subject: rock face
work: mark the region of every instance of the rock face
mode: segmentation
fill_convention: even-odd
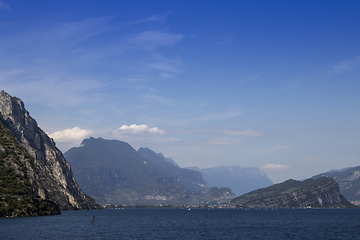
[[[319,207],[333,208],[335,207],[346,208],[354,206],[345,199],[340,193],[339,186],[332,178],[326,177],[315,179],[309,179],[302,182],[294,180],[290,180],[262,189],[256,190],[238,197],[231,201],[231,204],[247,208],[296,208]]]
[[[218,166],[220,167],[206,168],[202,169],[196,168],[189,168],[198,171],[201,173],[205,181],[212,187],[228,187],[238,196],[256,189],[267,187],[274,183],[266,176],[265,172],[256,167],[252,168],[242,168],[238,166]]]
[[[83,141],[80,147],[73,148],[67,151],[64,155],[71,164],[74,171],[75,178],[85,191],[95,198],[98,203],[105,204],[157,205],[164,204],[184,205],[187,204],[200,204],[224,202],[228,202],[236,196],[228,189],[210,189],[203,180],[200,173],[186,169],[182,169],[166,160],[162,154],[158,154],[146,148],[142,148],[137,151],[128,143],[116,140],[108,140],[100,138],[90,138]]]
[[[360,166],[356,166],[358,167],[347,168],[342,170],[329,172],[312,177],[314,178],[318,178],[324,176],[332,177],[339,185],[340,189],[340,193],[348,200],[352,203],[358,205],[360,205]]]
[[[1,90],[0,97],[0,117],[2,122],[15,138],[19,146],[25,153],[28,158],[19,158],[25,168],[23,169],[30,182],[30,191],[34,196],[38,196],[42,199],[48,199],[53,201],[59,205],[62,209],[82,209],[95,208],[97,205],[95,201],[84,193],[74,179],[71,170],[70,165],[65,159],[59,149],[57,149],[53,140],[47,136],[47,134],[38,127],[37,122],[33,119],[25,108],[23,103],[19,98],[13,97]],[[5,151],[6,147],[0,145],[0,151]]]
[[[164,157],[162,153],[156,153],[148,148],[140,148],[137,152],[143,157],[149,161],[160,167],[161,167],[175,175],[179,178],[181,184],[185,190],[193,191],[198,193],[202,193],[206,191],[209,187],[206,181],[203,180],[202,174],[197,171],[181,168],[174,162],[169,162],[169,160]]]

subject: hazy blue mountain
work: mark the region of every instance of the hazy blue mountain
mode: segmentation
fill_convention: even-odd
[[[331,177],[338,183],[340,187],[340,191],[343,196],[351,202],[358,205],[360,204],[360,166],[356,166],[358,167],[344,168],[340,170],[332,170],[326,173],[319,174],[313,177],[314,178],[318,178],[324,176]]]
[[[339,185],[337,184],[335,180],[329,177],[321,177],[316,179],[308,179],[304,181],[298,181],[291,179],[279,184],[275,184],[266,188],[259,189],[240,196],[231,201],[232,205],[240,206],[246,208],[305,208],[312,207],[335,208],[351,208],[355,207],[343,197],[340,193]]]
[[[203,204],[208,202],[229,201],[236,196],[232,194],[231,189],[213,189],[217,194],[207,194],[211,190],[202,179],[200,174],[193,171],[179,168],[166,161],[163,156],[154,152],[149,149],[143,148],[137,151],[128,143],[116,140],[107,140],[100,138],[91,138],[84,140],[80,146],[71,149],[64,154],[66,158],[71,164],[75,178],[83,190],[102,204]]]
[[[218,166],[220,167],[206,168],[202,169],[195,167],[189,169],[198,171],[202,174],[203,178],[208,184],[211,187],[228,187],[238,196],[256,189],[267,187],[274,183],[266,176],[265,172],[256,167],[252,168],[242,168],[238,166]]]

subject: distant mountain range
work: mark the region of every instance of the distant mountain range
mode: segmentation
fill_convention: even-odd
[[[329,177],[321,177],[314,179],[308,179],[304,181],[298,181],[291,179],[279,184],[276,184],[266,188],[256,190],[238,197],[231,201],[231,205],[240,206],[246,208],[307,208],[311,207],[322,208],[352,208],[356,207],[353,205],[340,194],[339,186],[335,181],[335,180]]]
[[[345,168],[340,170],[332,170],[326,173],[319,174],[313,177],[314,178],[318,178],[323,176],[332,177],[339,185],[341,194],[348,200],[353,203],[359,205],[360,203],[360,166],[356,166],[358,167]]]
[[[144,204],[148,205],[155,204],[175,204],[179,205],[184,204],[212,204],[222,202],[227,202],[235,197],[230,188],[210,188],[202,178],[200,173],[192,170],[179,168],[174,162],[170,161],[161,154],[158,154],[147,148],[140,148],[138,152],[127,143],[116,140],[107,140],[100,138],[90,138],[84,140],[80,146],[68,150],[64,155],[67,160],[71,163],[75,178],[79,183],[84,191],[93,197],[101,204]]]
[[[360,203],[360,166],[327,172],[303,181],[288,180],[283,183],[273,185],[264,172],[257,168],[242,168],[235,166],[200,169],[185,169],[180,167],[170,158],[165,158],[163,154],[155,152],[147,148],[141,148],[137,151],[125,142],[95,138],[85,139],[80,146],[69,150],[63,156],[51,138],[39,128],[36,122],[26,110],[21,100],[1,90],[0,100],[0,216],[25,216],[59,214],[61,209],[85,209],[100,208],[96,201],[83,192],[86,192],[102,204],[140,204],[149,205],[153,204],[196,205],[214,204],[230,202],[233,206],[270,208],[289,207],[354,207],[343,196],[353,203]],[[236,198],[229,186],[238,194],[246,193]]]
[[[201,169],[196,167],[188,168],[194,170],[195,170],[201,173],[204,179],[210,187],[228,187],[238,196],[256,189],[267,187],[274,183],[266,176],[265,172],[256,167],[250,168],[242,168],[238,166],[218,166],[220,167],[207,168]]]

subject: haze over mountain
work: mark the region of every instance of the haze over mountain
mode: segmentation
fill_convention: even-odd
[[[196,167],[188,168],[199,171],[202,175],[204,180],[212,187],[229,187],[235,194],[239,196],[245,193],[261,188],[268,187],[274,183],[266,176],[265,172],[256,167],[250,168],[242,168],[238,166],[218,166],[220,167],[207,168],[201,169]]]
[[[209,188],[202,178],[200,173],[190,170],[177,167],[167,161],[163,156],[152,151],[146,148],[141,148],[138,152],[127,143],[117,140],[107,140],[100,138],[91,138],[83,140],[80,147],[73,148],[63,154],[70,163],[74,172],[74,176],[86,193],[92,196],[101,204],[172,204],[200,204],[224,202],[229,201],[236,196],[227,188]]]

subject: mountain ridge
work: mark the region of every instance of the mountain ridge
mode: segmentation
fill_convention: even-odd
[[[329,177],[323,177],[316,179],[311,178],[304,181],[298,181],[290,179],[282,183],[276,184],[266,188],[256,190],[238,197],[231,201],[231,205],[234,205],[246,208],[309,208],[313,207],[324,208],[355,208],[355,206],[350,203],[340,193],[339,185],[337,184],[335,180]]]
[[[140,148],[138,152],[127,143],[117,140],[108,140],[100,138],[90,138],[84,140],[79,147],[75,147],[67,151],[64,155],[71,164],[74,170],[74,176],[84,190],[102,204],[156,205],[163,204],[173,204],[177,205],[188,204],[205,204],[208,202],[224,202],[229,201],[235,196],[228,187],[220,189],[216,188],[210,189],[202,179],[201,174],[190,170],[179,168],[165,160],[165,158],[162,154],[158,154],[147,148]]]

